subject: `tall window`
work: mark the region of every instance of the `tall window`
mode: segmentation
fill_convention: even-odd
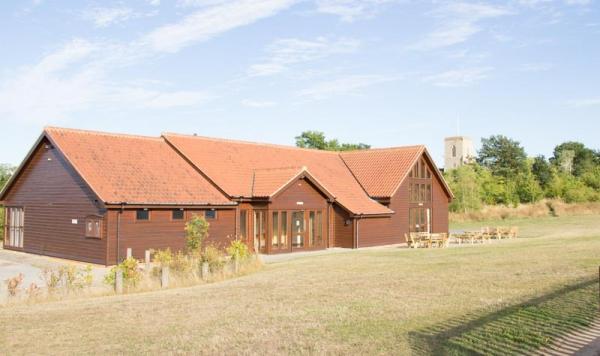
[[[23,208],[11,207],[13,208],[7,208],[7,231],[8,235],[6,238],[6,242],[7,246],[19,248],[23,248],[24,230],[24,212]]]
[[[452,148],[452,157],[456,157],[457,153],[457,150],[455,145],[453,145]]]
[[[287,231],[288,225],[287,212],[283,211],[282,211],[280,215],[281,215],[281,221],[280,228],[281,226],[280,235],[280,244],[281,248],[285,248],[287,247],[288,237]]]
[[[315,212],[310,210],[309,215],[309,224],[308,228],[309,234],[309,247],[311,247],[315,245],[316,230],[315,217]]]
[[[272,215],[272,246],[276,248],[279,247],[279,213],[277,212],[273,212]]]
[[[321,211],[317,211],[317,221],[316,225],[317,225],[316,233],[316,237],[317,245],[322,245],[323,243],[323,233],[322,235],[323,230],[322,213]]]
[[[240,230],[239,234],[241,239],[244,240],[246,239],[247,235],[247,210],[240,210]]]

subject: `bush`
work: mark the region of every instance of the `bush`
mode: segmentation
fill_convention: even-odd
[[[208,263],[211,271],[215,271],[220,270],[224,266],[223,255],[222,251],[215,246],[209,245],[204,250],[201,257],[201,261]]]
[[[210,225],[203,216],[194,215],[190,221],[186,223],[185,229],[186,235],[186,245],[187,249],[190,254],[197,254],[201,251],[202,245],[204,241],[208,236],[208,230]]]
[[[41,276],[47,288],[49,293],[54,292],[61,284],[65,287],[66,291],[71,291],[80,289],[91,286],[93,281],[92,268],[89,264],[85,269],[78,269],[76,266],[71,265],[67,266],[61,266],[57,269],[53,269],[47,268],[43,270]]]
[[[141,278],[141,274],[138,267],[138,263],[136,259],[129,257],[119,264],[111,268],[109,272],[105,277],[104,282],[109,285],[113,286],[115,285],[116,275],[117,270],[121,270],[123,273],[123,281],[125,286],[136,286],[139,282]]]
[[[191,273],[193,270],[195,265],[194,260],[192,257],[186,255],[180,251],[174,255],[174,257],[171,262],[170,266],[171,270],[175,272],[180,274]]]
[[[168,248],[164,250],[157,250],[157,251],[153,253],[153,263],[157,264],[162,267],[165,266],[170,266],[170,265],[173,260],[173,254],[170,249],[171,248]]]
[[[250,252],[247,245],[241,240],[240,239],[236,239],[236,240],[231,241],[230,245],[227,249],[227,253],[231,256],[232,259],[237,261],[241,261],[249,257],[250,256]]]

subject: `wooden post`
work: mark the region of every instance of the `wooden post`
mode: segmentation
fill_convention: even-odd
[[[238,258],[234,259],[234,273],[237,274],[239,273],[240,268],[240,264],[238,259],[236,259]]]
[[[122,294],[123,292],[123,272],[121,269],[117,269],[116,271],[115,278],[115,292],[118,294]]]
[[[169,282],[169,267],[167,266],[163,266],[161,272],[161,288],[168,288]]]
[[[132,256],[132,248],[127,248],[127,259],[131,258]]]
[[[204,262],[202,263],[201,276],[204,281],[207,281],[209,276],[209,266],[208,262]]]
[[[145,264],[146,272],[149,273],[150,271],[150,250],[145,250]]]

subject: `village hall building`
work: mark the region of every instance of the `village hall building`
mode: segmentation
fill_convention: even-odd
[[[238,237],[260,253],[272,254],[325,249],[333,247],[354,248],[404,243],[409,232],[448,233],[448,207],[452,194],[424,145],[339,152],[166,133],[158,137],[149,137],[46,127],[20,166],[0,194],[0,203],[5,209],[4,249],[14,250],[106,265],[111,265],[124,259],[130,247],[134,257],[142,258],[147,249],[183,249],[185,245],[184,225],[195,215],[204,216],[210,225],[207,243],[223,247]]]

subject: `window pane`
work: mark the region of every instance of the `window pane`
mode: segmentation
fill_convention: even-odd
[[[293,211],[292,214],[292,229],[293,233],[292,238],[292,247],[304,247],[304,224],[305,226],[304,217],[304,211]]]
[[[288,223],[287,216],[287,212],[283,211],[285,212],[281,212],[281,228],[280,239],[281,247],[286,247],[287,245],[287,221]]]
[[[205,219],[216,219],[217,212],[215,211],[217,210],[208,210],[206,211],[205,212]]]
[[[266,247],[267,220],[267,216],[266,212],[262,211],[260,213],[261,218],[260,225],[260,245],[261,249]]]
[[[272,215],[272,246],[274,247],[278,247],[279,245],[279,238],[278,233],[279,229],[278,227],[279,219],[278,212],[273,212]]]
[[[317,243],[318,245],[322,245],[323,241],[323,237],[322,230],[323,232],[322,217],[322,213],[323,212],[319,211],[317,213],[317,226],[316,237]]]
[[[172,220],[180,220],[184,219],[184,211],[180,209],[177,209],[172,211]]]
[[[136,212],[136,219],[139,220],[149,220],[149,211],[147,210],[142,209],[138,209]]]
[[[431,184],[427,184],[427,196],[426,198],[428,202],[432,200],[432,195]]]
[[[247,210],[241,210],[240,213],[240,232],[239,234],[241,239],[245,240],[246,239],[247,231]]]
[[[315,212],[310,210],[309,215],[309,246],[314,246],[315,242],[315,225],[316,227],[315,220]]]

